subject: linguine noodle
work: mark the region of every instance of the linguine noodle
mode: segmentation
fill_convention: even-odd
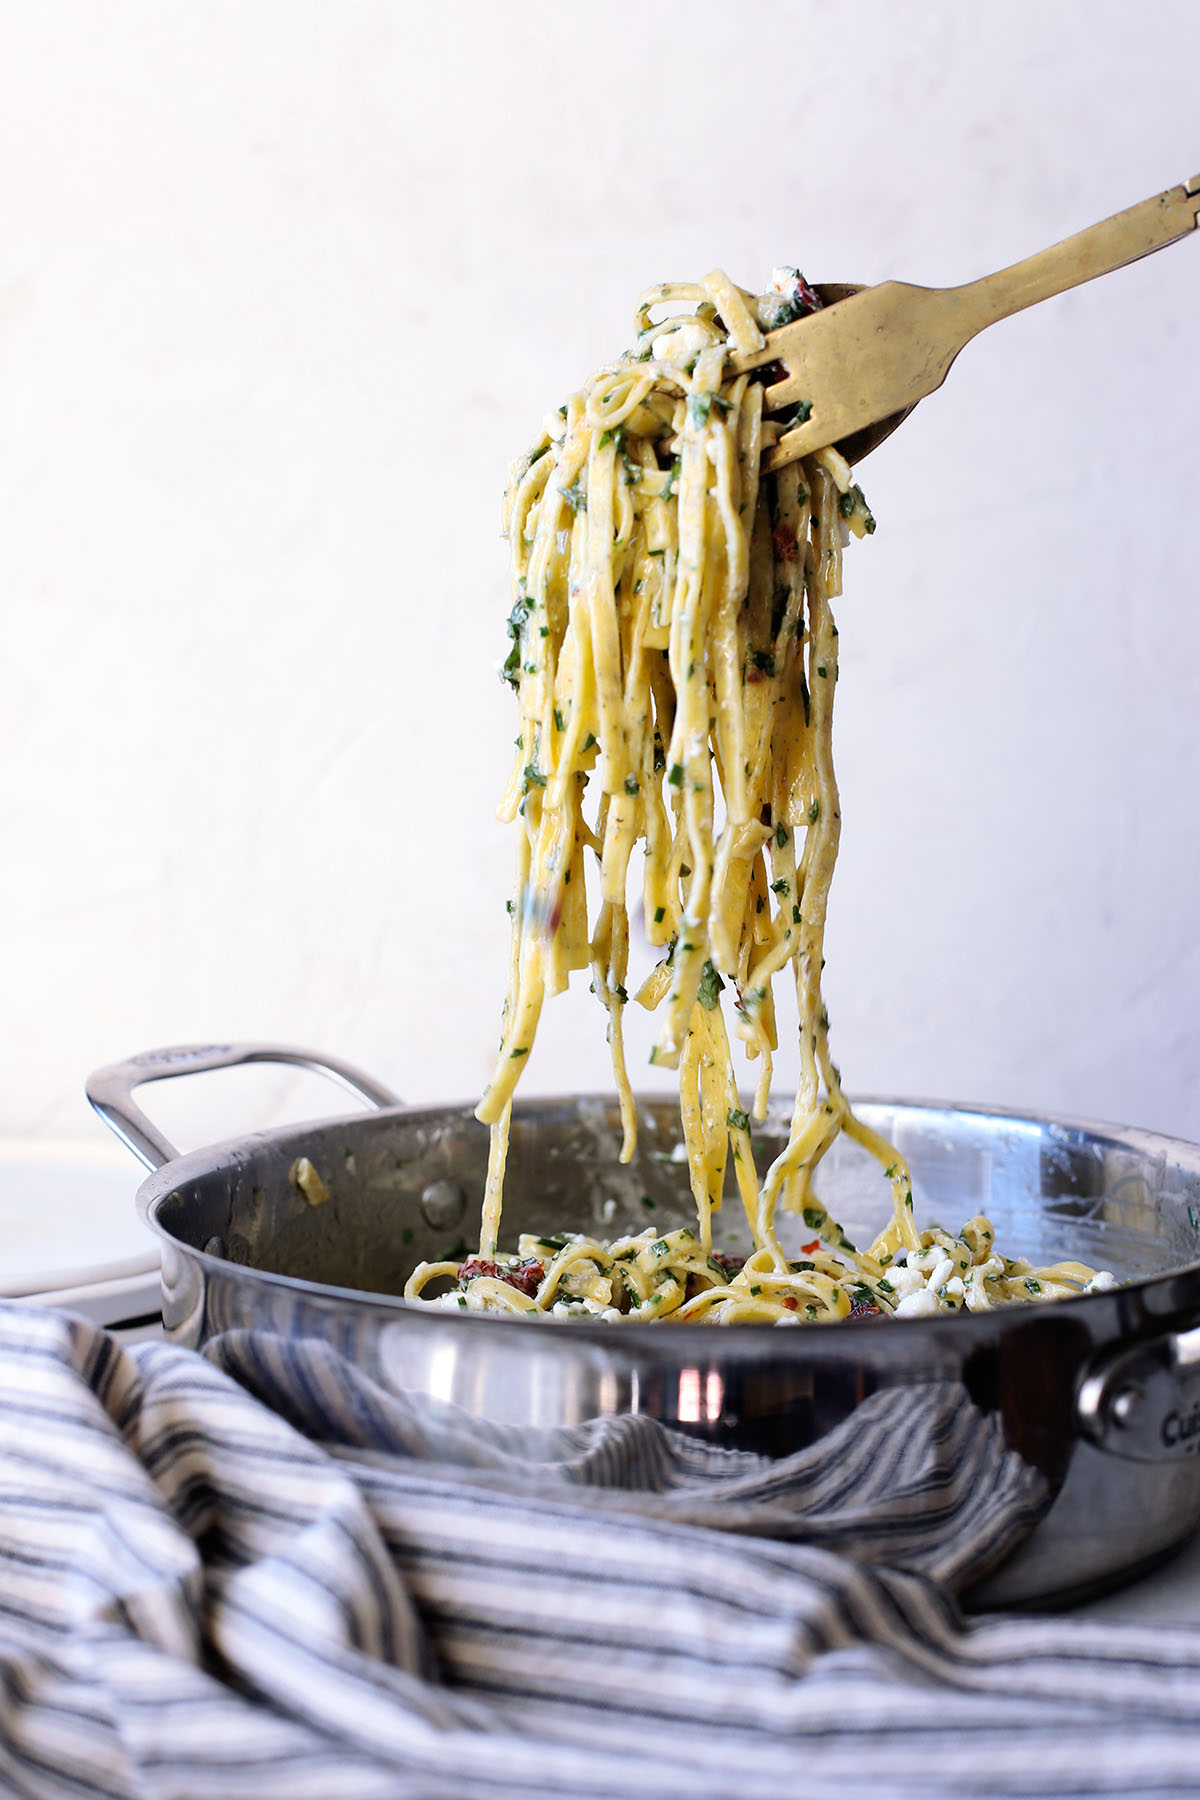
[[[1073,1262],[1042,1269],[996,1254],[989,1221],[975,1217],[957,1234],[917,1227],[906,1161],[853,1112],[832,1059],[821,987],[826,910],[841,826],[831,738],[839,643],[831,605],[841,591],[843,547],[876,524],[844,458],[831,448],[765,476],[760,458],[788,420],[763,418],[761,380],[729,374],[726,354],[761,348],[765,331],[821,304],[797,271],[784,270],[766,297],[749,297],[718,271],[697,284],[663,284],[640,299],[635,346],[573,393],[511,473],[504,508],[514,587],[505,675],[517,692],[521,729],[500,816],[517,823],[518,854],[503,1035],[495,1072],[477,1110],[493,1133],[478,1257],[420,1265],[405,1292],[413,1299],[443,1276],[456,1284],[440,1302],[472,1309],[612,1318],[795,1323],[866,1313],[932,1313],[1063,1295],[1112,1280]],[[627,1162],[636,1151],[637,1117],[623,1049],[630,939],[631,852],[641,845],[641,929],[662,958],[631,1000],[654,1011],[659,1025],[651,1061],[678,1069],[683,1133],[696,1225],[605,1242],[583,1235],[521,1239],[516,1257],[497,1250],[512,1095],[530,1060],[543,1002],[585,969],[605,1010]],[[815,1196],[813,1176],[840,1133],[876,1158],[893,1203],[889,1224],[865,1251],[852,1246]],[[800,1070],[787,1143],[759,1181],[751,1130],[765,1116],[777,1041],[774,982],[791,981],[799,1010]],[[745,1261],[713,1255],[712,1214],[721,1206],[729,1161],[755,1248]],[[779,1208],[802,1213],[814,1240],[789,1261],[776,1232]],[[759,1073],[752,1102],[744,1108],[734,1071],[730,1032]]]

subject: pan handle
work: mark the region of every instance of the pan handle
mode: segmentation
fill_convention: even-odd
[[[1083,1432],[1104,1450],[1138,1463],[1174,1461],[1200,1453],[1200,1326],[1109,1350],[1087,1370],[1077,1392],[1077,1416]]]
[[[170,1047],[144,1052],[96,1071],[87,1081],[87,1099],[107,1126],[148,1168],[157,1169],[181,1154],[151,1122],[133,1100],[134,1089],[150,1081],[260,1062],[295,1065],[326,1076],[381,1110],[402,1104],[386,1086],[346,1063],[320,1053],[271,1044],[239,1043]]]

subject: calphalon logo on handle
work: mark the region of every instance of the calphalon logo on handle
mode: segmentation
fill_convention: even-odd
[[[1160,1426],[1160,1438],[1165,1447],[1172,1450],[1182,1449],[1187,1454],[1195,1453],[1200,1443],[1200,1402],[1195,1402],[1184,1414],[1175,1409],[1166,1414]]]

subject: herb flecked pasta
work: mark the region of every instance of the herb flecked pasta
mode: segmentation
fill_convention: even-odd
[[[420,1265],[405,1292],[414,1299],[441,1276],[455,1284],[438,1302],[474,1309],[641,1320],[801,1323],[867,1313],[930,1313],[1063,1295],[1112,1281],[1074,1262],[1043,1269],[996,1254],[989,1221],[975,1217],[959,1233],[917,1228],[906,1162],[853,1112],[831,1057],[821,981],[827,903],[841,826],[831,741],[839,639],[830,604],[841,592],[843,547],[876,524],[846,461],[832,448],[764,476],[762,453],[805,409],[764,419],[762,380],[729,374],[726,355],[760,349],[764,332],[821,304],[797,270],[778,270],[769,294],[752,298],[717,271],[697,284],[663,284],[640,298],[635,346],[574,393],[511,472],[504,506],[514,588],[505,674],[518,694],[521,733],[500,816],[518,823],[518,860],[503,1037],[495,1072],[477,1111],[493,1133],[478,1256]],[[627,1162],[635,1152],[637,1117],[623,1049],[630,939],[630,854],[643,847],[640,903],[645,937],[664,954],[633,999],[658,1014],[654,1062],[676,1068],[696,1226],[602,1242],[584,1235],[521,1239],[515,1257],[497,1249],[511,1101],[531,1054],[543,1002],[585,969],[605,1010]],[[824,1155],[842,1132],[877,1159],[892,1196],[892,1219],[866,1251],[851,1246],[814,1194],[813,1179]],[[798,1000],[800,1071],[787,1144],[758,1181],[751,1126],[765,1116],[777,1041],[773,983],[787,972]],[[745,1260],[713,1254],[712,1227],[730,1161],[755,1248]],[[802,1213],[814,1236],[800,1260],[786,1256],[775,1229],[779,1207]],[[732,1032],[759,1073],[750,1109],[739,1098],[725,1005],[732,1001]]]

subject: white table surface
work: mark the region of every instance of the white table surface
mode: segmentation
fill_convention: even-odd
[[[1200,1626],[1200,1537],[1199,1533],[1178,1555],[1147,1576],[1098,1600],[1086,1603],[1074,1609],[1071,1616],[1115,1623],[1127,1623]]]

